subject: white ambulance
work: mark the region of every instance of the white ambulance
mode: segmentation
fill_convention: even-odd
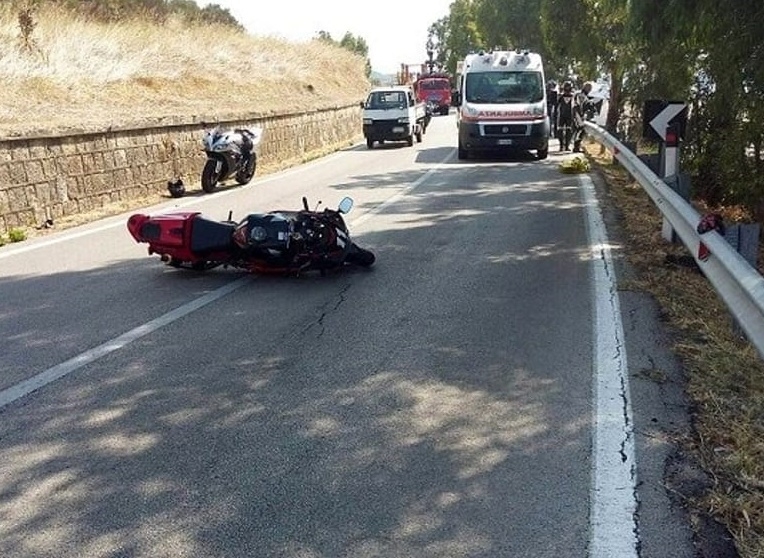
[[[472,152],[485,151],[534,150],[538,159],[545,159],[548,155],[549,131],[550,123],[548,114],[544,71],[541,55],[520,49],[513,51],[502,51],[481,52],[468,55],[460,66],[457,98],[458,154],[459,159],[467,159]]]

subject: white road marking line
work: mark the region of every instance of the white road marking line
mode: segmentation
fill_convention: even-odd
[[[592,483],[590,497],[590,533],[589,558],[638,558],[638,530],[636,522],[636,469],[632,412],[631,408],[626,350],[614,267],[604,223],[602,219],[591,178],[585,175],[578,175],[586,211],[587,228],[592,259],[594,308],[593,435]]]
[[[148,322],[133,329],[115,338],[48,369],[34,376],[0,392],[0,409],[17,400],[51,383],[108,354],[120,349],[133,342],[233,292],[251,281],[252,276],[246,276],[225,285]]]
[[[123,334],[94,348],[88,350],[70,359],[0,392],[0,409],[17,400],[77,370],[82,367],[139,339],[233,292],[251,281],[251,276],[246,276],[225,285]],[[349,225],[353,227],[413,190],[425,181],[438,167],[429,170],[406,189],[390,198],[375,208],[359,217]],[[451,153],[438,164],[444,163],[451,157]]]

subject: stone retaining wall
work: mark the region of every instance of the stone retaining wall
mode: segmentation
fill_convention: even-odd
[[[296,162],[349,145],[361,132],[361,111],[357,105],[301,113],[243,116],[239,119],[220,121],[199,119],[171,120],[134,127],[93,131],[84,130],[22,138],[0,138],[0,235],[11,229],[36,226],[49,219],[86,212],[116,202],[167,192],[167,181],[181,176],[188,189],[199,188],[199,180],[205,158],[200,141],[204,131],[217,125],[226,128],[260,126],[264,131],[258,150],[258,166]]]

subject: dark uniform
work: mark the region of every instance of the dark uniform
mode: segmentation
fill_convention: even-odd
[[[570,145],[573,133],[573,109],[574,99],[571,82],[564,82],[562,91],[559,95],[557,105],[557,134],[560,145],[560,151],[569,151]]]
[[[581,148],[581,144],[585,133],[584,122],[591,117],[593,112],[591,100],[589,99],[588,95],[592,88],[591,83],[587,82],[580,91],[575,94],[573,100],[573,152],[580,152]]]
[[[554,81],[550,81],[547,85],[547,103],[548,113],[550,120],[550,137],[557,137],[557,108],[558,98],[557,85]]]

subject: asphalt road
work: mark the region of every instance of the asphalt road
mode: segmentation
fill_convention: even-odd
[[[0,250],[0,556],[8,558],[67,557],[418,557],[692,557],[689,531],[679,510],[665,495],[661,478],[670,446],[655,435],[656,424],[682,423],[683,401],[668,409],[646,383],[619,393],[640,368],[625,368],[609,412],[603,394],[601,348],[614,339],[614,349],[603,357],[628,367],[624,342],[636,366],[662,352],[654,313],[639,296],[628,296],[619,307],[626,331],[612,333],[596,309],[617,299],[617,288],[598,292],[595,265],[607,242],[592,247],[585,179],[558,173],[559,154],[540,162],[524,154],[498,159],[456,161],[454,115],[435,118],[421,145],[356,146],[303,166],[209,196],[193,195],[162,206],[197,209],[214,218],[243,217],[247,212],[299,208],[302,196],[334,206],[347,194],[356,202],[347,220],[357,242],[378,255],[373,269],[295,278],[255,277],[224,268],[202,273],[167,268],[129,237],[122,216]],[[608,438],[609,423],[624,432],[624,440]],[[626,485],[615,480],[626,470]]]

